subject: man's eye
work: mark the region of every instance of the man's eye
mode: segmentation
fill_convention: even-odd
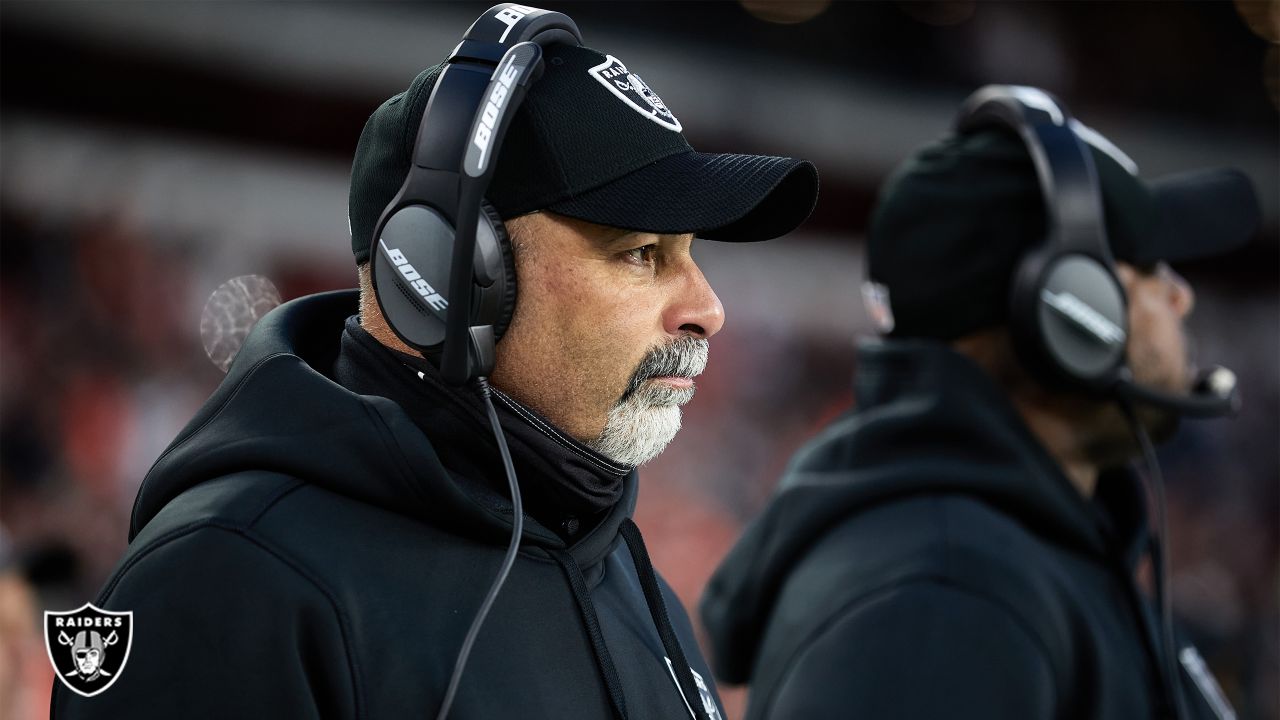
[[[656,247],[655,243],[648,245],[631,249],[625,252],[626,256],[633,261],[640,264],[650,264],[655,260]]]

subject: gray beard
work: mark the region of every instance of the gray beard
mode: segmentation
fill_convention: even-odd
[[[705,339],[685,338],[649,352],[641,363],[621,398],[610,411],[604,428],[600,436],[588,444],[592,449],[619,464],[636,467],[649,461],[661,453],[680,429],[682,415],[680,407],[693,398],[694,388],[677,389],[665,384],[647,382],[651,378],[665,376],[693,377],[702,372],[707,362],[708,343]]]

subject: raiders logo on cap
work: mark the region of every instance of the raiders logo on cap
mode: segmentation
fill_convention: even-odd
[[[44,616],[44,631],[47,653],[58,677],[71,691],[86,697],[92,697],[106,690],[118,679],[127,661],[131,646],[133,613],[104,611],[89,603],[78,609],[65,612],[45,611]]]
[[[611,55],[606,55],[606,61],[589,69],[589,74],[637,112],[664,127],[677,132],[682,130],[681,124],[656,93],[637,75],[628,71],[625,65]]]

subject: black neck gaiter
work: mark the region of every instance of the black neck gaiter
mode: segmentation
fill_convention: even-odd
[[[505,471],[480,397],[474,389],[450,386],[441,379],[435,368],[422,358],[401,353],[384,346],[363,329],[353,315],[346,323],[333,377],[343,386],[359,394],[383,396],[399,404],[426,436],[444,466],[452,472],[478,482],[502,496],[508,495]],[[623,479],[633,468],[619,465],[564,434],[544,418],[495,389],[494,404],[508,442],[527,514],[568,541],[591,527],[622,497]]]

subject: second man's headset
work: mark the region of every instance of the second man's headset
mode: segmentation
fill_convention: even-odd
[[[1126,362],[1128,331],[1127,298],[1118,277],[1106,233],[1105,217],[1096,169],[1085,139],[1097,134],[1077,121],[1050,94],[1032,87],[991,85],[979,89],[962,105],[954,124],[957,133],[968,134],[992,128],[1012,129],[1021,137],[1033,160],[1046,209],[1046,238],[1021,257],[1012,279],[1010,297],[1010,331],[1018,356],[1042,379],[1119,401],[1141,446],[1155,499],[1161,543],[1152,543],[1152,549],[1162,648],[1156,651],[1166,691],[1166,714],[1176,719],[1188,717],[1178,677],[1167,567],[1167,527],[1163,482],[1153,446],[1131,405],[1134,401],[1189,415],[1212,417],[1234,413],[1240,405],[1233,372],[1220,367],[1202,373],[1189,395],[1174,394],[1137,384]]]
[[[1013,129],[1023,141],[1033,160],[1046,211],[1046,238],[1021,258],[1012,278],[1010,300],[1010,330],[1018,355],[1041,378],[1103,396],[1119,396],[1193,416],[1211,417],[1235,413],[1239,404],[1234,374],[1220,366],[1201,373],[1190,394],[1180,395],[1137,384],[1126,362],[1128,331],[1127,298],[1117,275],[1106,232],[1105,217],[1093,158],[1082,136],[1097,135],[1077,121],[1048,93],[1032,87],[992,85],[977,90],[962,106],[953,125],[958,133],[969,134],[992,128]]]
[[[372,239],[372,279],[377,302],[388,325],[401,340],[436,363],[445,382],[460,386],[476,381],[506,470],[513,506],[512,533],[504,559],[463,641],[436,718],[447,718],[473,644],[516,559],[523,526],[523,508],[514,468],[486,381],[495,364],[495,345],[509,324],[515,305],[516,279],[509,239],[501,217],[485,199],[505,132],[529,88],[543,73],[542,48],[553,43],[582,45],[577,25],[567,15],[506,2],[491,8],[475,21],[443,66],[420,121],[409,171],[399,191],[381,214]]]

